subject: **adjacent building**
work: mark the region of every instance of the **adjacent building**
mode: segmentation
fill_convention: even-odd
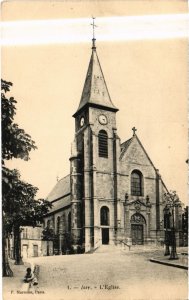
[[[20,228],[21,232],[20,236],[21,238],[21,256],[24,261],[28,258],[32,257],[36,257],[46,255],[46,250],[47,248],[46,243],[48,242],[42,241],[42,236],[43,227],[41,226],[34,227],[30,226],[24,226]],[[13,233],[8,236],[7,241],[8,254],[10,258],[14,259],[14,235]]]

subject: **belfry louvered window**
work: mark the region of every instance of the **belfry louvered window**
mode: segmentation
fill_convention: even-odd
[[[98,141],[99,153],[99,157],[103,157],[107,158],[108,156],[108,137],[106,131],[102,130],[101,130],[98,135]]]
[[[138,196],[142,196],[143,194],[143,182],[142,173],[140,171],[136,170],[134,170],[131,175],[131,195]]]

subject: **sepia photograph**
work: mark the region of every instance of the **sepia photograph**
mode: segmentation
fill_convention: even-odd
[[[188,148],[187,98],[188,94],[188,0],[67,0],[6,0],[1,2],[1,108],[2,196],[2,299],[7,300],[76,300],[184,300],[188,299],[188,191],[187,174],[189,161]]]

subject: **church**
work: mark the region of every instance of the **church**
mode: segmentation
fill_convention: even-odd
[[[163,222],[164,216],[163,210],[165,206],[163,194],[168,191],[159,173],[147,153],[136,132],[136,127],[132,129],[132,136],[122,143],[117,132],[116,119],[117,108],[111,99],[96,50],[95,38],[92,38],[92,52],[79,105],[73,116],[75,120],[75,131],[70,160],[70,174],[59,180],[46,199],[52,203],[52,207],[44,220],[44,227],[53,229],[57,239],[55,243],[59,254],[71,247],[74,252],[90,252],[104,245],[118,245],[122,242],[130,241],[133,245],[156,244],[164,239],[164,226]],[[181,211],[174,220],[179,232]]]

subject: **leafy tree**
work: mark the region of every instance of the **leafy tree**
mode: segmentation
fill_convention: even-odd
[[[1,91],[2,89],[1,97],[1,101],[2,123],[2,152],[3,166],[4,164],[4,160],[9,160],[13,158],[20,158],[25,160],[29,160],[29,152],[36,149],[35,142],[31,138],[31,136],[27,134],[24,130],[19,128],[17,124],[12,121],[14,121],[14,117],[16,113],[16,108],[15,104],[18,102],[12,97],[6,97],[6,92],[10,91],[10,87],[13,83],[1,80]]]
[[[65,253],[73,254],[74,252],[72,244],[73,246],[73,237],[70,232],[67,232],[63,234],[63,241],[62,252]]]
[[[188,231],[188,207],[187,205],[184,209],[183,216],[182,214],[183,220],[183,227],[182,225],[183,229],[183,232],[187,233]]]
[[[187,205],[184,209],[184,211],[182,215],[182,226],[183,236],[184,242],[184,246],[187,246],[188,244],[188,207]]]
[[[21,259],[20,250],[20,227],[28,225],[36,226],[37,222],[42,220],[43,217],[47,212],[51,204],[43,199],[35,200],[35,197],[38,189],[20,179],[20,173],[16,170],[10,170],[5,165],[5,161],[14,158],[19,158],[25,160],[29,160],[29,152],[36,149],[35,143],[28,134],[15,123],[14,122],[14,117],[16,113],[16,106],[17,101],[12,97],[8,98],[6,93],[10,91],[12,83],[1,79],[1,97],[2,101],[1,105],[2,115],[2,201],[3,223],[3,276],[13,276],[13,275],[8,262],[6,242],[7,234],[14,230],[16,251],[16,263],[19,264]]]
[[[42,236],[43,234],[42,239],[42,240],[47,241],[53,241],[55,234],[54,235],[54,231],[51,227],[50,229],[48,226],[42,231]]]
[[[21,264],[21,249],[20,245],[21,241],[20,236],[21,230],[21,226],[31,226],[36,227],[37,223],[43,221],[43,216],[47,213],[49,208],[51,205],[49,202],[42,199],[36,200],[35,199],[36,194],[38,189],[30,184],[20,180],[20,175],[17,170],[13,170],[17,176],[14,178],[14,182],[11,189],[10,189],[8,185],[4,183],[2,188],[4,201],[3,202],[3,211],[6,212],[6,217],[8,228],[14,232],[15,248],[15,256],[16,264]]]
[[[46,241],[47,243],[47,256],[49,256],[49,242],[52,241],[53,243],[53,248],[54,246],[54,242],[56,238],[57,240],[57,237],[54,232],[53,228],[50,228],[48,225],[47,228],[46,226],[42,232],[42,240]]]

